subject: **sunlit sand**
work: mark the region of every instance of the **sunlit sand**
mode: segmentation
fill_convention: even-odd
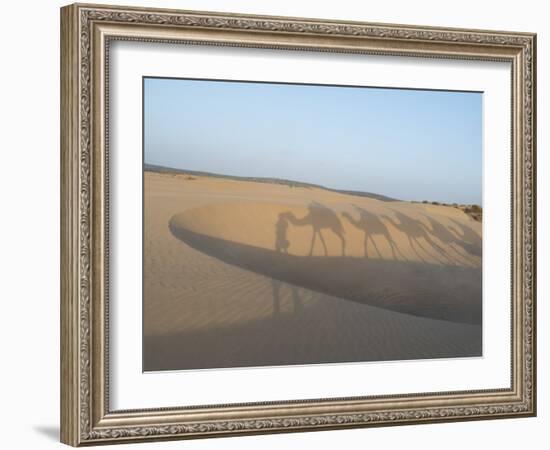
[[[186,369],[476,356],[481,356],[481,256],[481,224],[456,207],[375,199],[314,188],[182,174],[145,171],[144,184],[144,370]]]

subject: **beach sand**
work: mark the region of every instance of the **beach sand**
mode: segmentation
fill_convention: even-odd
[[[144,371],[416,359],[480,356],[482,352],[481,225],[459,209],[447,206],[375,199],[314,188],[173,173],[144,172]]]

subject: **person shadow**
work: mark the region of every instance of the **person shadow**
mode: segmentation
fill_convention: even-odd
[[[277,221],[275,225],[275,251],[281,253],[288,253],[288,249],[290,245],[287,235],[289,224],[288,220],[285,217],[285,213],[280,213]]]
[[[286,213],[280,213],[277,221],[275,225],[275,252],[287,254],[290,246],[287,233],[288,233],[289,223]],[[280,317],[282,313],[282,302],[281,291],[283,284],[280,280],[272,279],[273,313],[273,317]],[[293,307],[293,313],[298,314],[302,312],[303,308],[303,303],[296,286],[283,283],[291,287],[291,296]]]

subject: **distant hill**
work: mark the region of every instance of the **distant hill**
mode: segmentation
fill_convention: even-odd
[[[360,191],[344,190],[334,189],[319,185],[309,183],[283,179],[274,178],[252,177],[225,175],[207,172],[196,171],[179,169],[156,165],[150,164],[144,164],[144,170],[154,172],[165,173],[182,174],[196,176],[203,176],[227,179],[284,185],[292,187],[311,188],[323,189],[328,191],[361,197],[365,197],[387,202],[400,201],[393,198],[378,194]]]

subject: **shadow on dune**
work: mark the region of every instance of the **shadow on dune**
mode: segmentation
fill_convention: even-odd
[[[202,369],[216,368],[335,363],[465,357],[482,356],[481,326],[440,322],[445,326],[438,324],[426,324],[428,331],[411,326],[399,333],[374,311],[371,323],[363,319],[356,322],[347,317],[347,328],[343,330],[341,322],[331,324],[330,318],[314,317],[310,319],[303,316],[290,314],[283,317],[258,319],[250,322],[187,330],[171,334],[144,336],[143,366],[146,371]]]
[[[462,245],[470,254],[481,257],[482,255],[482,241],[481,237],[477,234],[470,228],[465,226],[461,223],[451,218],[451,221],[457,229],[461,239],[462,239]]]
[[[383,257],[378,247],[374,238],[377,236],[383,237],[391,249],[393,259],[398,260],[398,254],[401,259],[406,260],[406,258],[401,252],[397,243],[393,240],[387,227],[382,221],[377,214],[372,213],[365,209],[354,205],[355,209],[359,215],[359,219],[356,219],[350,214],[346,212],[343,213],[343,217],[347,219],[350,224],[359,230],[364,234],[364,240],[363,244],[364,256],[368,258],[368,246],[369,240],[379,258]]]
[[[450,219],[453,224],[451,227],[447,227],[430,216],[424,215],[425,219],[429,222],[430,230],[423,224],[420,225],[429,233],[434,236],[446,245],[461,249],[472,256],[476,256],[481,257],[481,240],[477,234],[470,228],[466,227],[457,221],[452,219]],[[451,261],[456,260],[451,253],[446,252],[445,254]],[[455,231],[456,227],[459,231]]]
[[[318,237],[322,245],[325,257],[329,255],[327,245],[322,233],[323,230],[328,230],[338,237],[341,243],[341,254],[345,257],[345,248],[346,244],[345,237],[345,230],[337,214],[329,208],[318,202],[313,201],[308,207],[308,212],[304,217],[298,218],[291,212],[284,212],[280,214],[276,227],[276,251],[282,251],[279,243],[282,239],[286,241],[286,232],[289,223],[295,226],[306,226],[312,228],[312,237],[310,245],[309,256],[312,256],[315,248],[316,238]],[[286,245],[285,253],[289,245]]]
[[[481,324],[481,270],[464,267],[435,265],[423,262],[359,258],[343,256],[299,256],[288,254],[285,247],[284,230],[280,231],[278,250],[270,250],[201,234],[185,229],[176,215],[170,219],[169,227],[173,236],[195,249],[224,262],[280,281],[355,302],[422,317],[476,325]],[[274,303],[277,295],[274,286]]]

